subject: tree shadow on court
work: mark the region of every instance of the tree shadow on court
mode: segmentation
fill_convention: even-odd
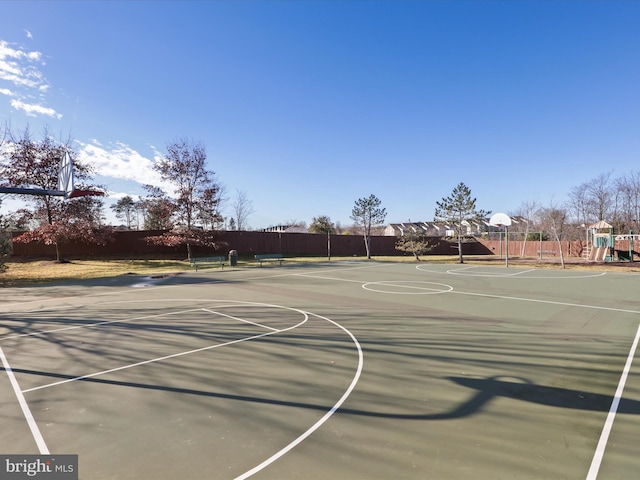
[[[114,276],[102,277],[87,279],[65,279],[13,286],[3,292],[7,297],[7,302],[23,303],[27,300],[31,301],[41,298],[65,297],[70,295],[69,288],[78,289],[79,295],[90,295],[94,293],[106,293],[109,289],[127,287],[137,288],[154,286],[211,284],[222,283],[229,284],[234,283],[244,283],[246,282],[233,274],[242,270],[224,269],[202,270],[195,275],[192,271],[149,274],[127,273]]]
[[[486,378],[456,377],[450,377],[446,379],[477,392],[472,398],[448,414],[449,418],[454,418],[468,416],[479,410],[486,404],[492,400],[501,397],[547,406],[588,411],[599,411],[608,412],[612,404],[613,399],[611,396],[571,389],[534,384],[523,378],[494,376]],[[622,399],[617,413],[634,414],[640,414],[640,402],[635,400],[628,400]]]
[[[604,349],[579,366],[566,362],[594,338],[573,333],[570,339],[560,334],[561,342],[548,334],[532,337],[529,330],[500,332],[494,326],[500,326],[501,319],[497,313],[491,317],[427,312],[422,308],[405,309],[401,318],[372,310],[344,312],[344,307],[337,307],[335,316],[330,307],[326,314],[353,328],[363,347],[367,364],[363,376],[349,401],[337,411],[342,414],[403,420],[444,420],[468,417],[479,412],[492,401],[503,398],[551,407],[586,411],[609,412],[613,398],[609,395],[540,384],[540,378],[547,384],[548,373],[569,378],[579,373],[584,385],[597,391],[610,391],[611,382],[606,379],[595,385],[595,378],[604,377],[605,365],[622,363],[623,358],[616,358]],[[83,340],[64,336],[63,332],[37,337],[58,347],[73,364],[103,370],[105,359],[114,359],[120,364],[134,364],[145,359],[140,347],[143,340],[156,346],[166,343],[172,349],[177,342],[183,351],[197,347],[189,342],[222,343],[245,337],[247,325],[212,323],[208,317],[191,322],[183,315],[175,319],[157,301],[136,309],[127,307],[124,317],[108,303],[93,307],[90,315],[80,309],[58,314],[55,310],[35,312],[32,318],[25,314],[3,315],[5,321],[10,319],[14,334],[28,335],[38,331],[40,322],[45,321],[62,326],[92,326],[105,331]],[[343,373],[350,375],[354,357],[354,344],[341,330],[312,326],[270,337],[262,353],[265,365],[274,365],[278,359],[285,365],[299,364],[307,359],[309,351],[326,353],[331,358],[351,359]],[[287,401],[285,391],[278,400],[270,395],[241,395],[204,389],[179,388],[163,385],[161,375],[151,381],[127,382],[94,377],[86,378],[44,371],[49,368],[43,360],[37,368],[12,370],[22,374],[141,389],[162,391],[207,398],[217,398],[258,405],[264,404],[326,412],[334,406],[329,401],[305,402]],[[455,388],[440,408],[428,412],[422,411],[421,396],[437,385],[432,380],[443,382]],[[303,377],[301,389],[313,388],[317,378],[328,378],[335,374],[334,367],[327,362],[312,364],[314,378]],[[261,322],[276,321],[283,315],[278,308],[235,312],[241,317]],[[640,400],[621,399],[618,413],[640,414]],[[485,373],[510,372],[508,376],[476,374],[472,376],[445,376],[452,372],[468,371],[472,368]],[[201,375],[198,385],[207,385],[208,367],[202,366],[202,372],[189,371],[189,376]],[[187,310],[202,311],[202,306],[216,305],[203,298]],[[273,374],[265,368],[256,376]],[[363,408],[347,408],[351,405],[363,405]],[[95,318],[101,319],[106,325],[97,324]],[[538,383],[523,377],[531,375]],[[421,388],[420,394],[414,393],[417,385]],[[185,372],[172,372],[183,377]],[[431,373],[440,368],[440,374]]]
[[[476,394],[450,411],[440,413],[420,414],[396,414],[389,412],[377,412],[360,409],[342,408],[338,410],[341,414],[404,420],[444,420],[468,417],[476,413],[493,400],[502,397],[547,406],[576,410],[608,412],[613,400],[611,396],[570,389],[533,384],[522,378],[493,376],[487,378],[447,377],[447,380],[476,391]],[[15,373],[98,384],[151,390],[245,402],[321,411],[325,412],[331,409],[333,405],[326,405],[287,401],[250,396],[149,384],[96,378],[79,378],[69,375],[57,373],[24,369],[11,369]],[[640,414],[640,401],[621,398],[617,412],[623,414]]]

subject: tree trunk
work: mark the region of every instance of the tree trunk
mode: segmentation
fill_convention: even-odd
[[[462,264],[464,263],[463,257],[462,246],[462,239],[460,233],[458,236],[458,241],[459,259],[459,263]]]
[[[370,248],[370,238],[369,236],[365,234],[364,237],[365,247],[366,251],[367,259],[371,259]]]
[[[561,268],[564,269],[565,269],[564,255],[563,256],[562,244],[558,236],[556,234],[556,240],[558,245],[560,256],[561,264]]]
[[[521,258],[524,258],[525,256],[526,246],[529,228],[529,224],[527,222],[527,225],[525,229],[525,231],[522,248],[521,253]]]
[[[564,257],[562,248],[562,244],[559,237],[558,232],[555,225],[554,221],[552,224],[552,229],[559,249],[561,264],[561,268],[563,269],[565,268]]]

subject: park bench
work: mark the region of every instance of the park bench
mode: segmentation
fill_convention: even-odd
[[[257,254],[255,255],[255,259],[260,262],[260,266],[262,267],[262,263],[266,261],[278,261],[281,266],[284,260],[283,255],[280,253],[273,253],[271,254]]]
[[[191,264],[195,269],[197,273],[199,266],[207,266],[211,265],[216,264],[224,268],[226,261],[226,256],[212,256],[210,257],[192,257],[190,261]]]

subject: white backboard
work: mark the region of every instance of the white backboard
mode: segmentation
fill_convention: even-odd
[[[58,178],[58,190],[65,192],[66,199],[68,198],[74,190],[74,179],[73,164],[72,159],[69,153],[65,151],[65,153],[61,160],[60,164],[60,168]]]
[[[510,217],[507,215],[503,213],[495,213],[490,219],[489,224],[492,226],[502,227],[503,226],[511,226],[512,222]]]

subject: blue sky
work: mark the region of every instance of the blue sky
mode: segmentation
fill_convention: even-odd
[[[303,1],[20,1],[0,2],[0,123],[9,122],[15,131],[28,127],[38,135],[45,124],[53,134],[75,138],[80,158],[93,164],[102,175],[95,178],[112,191],[107,203],[124,195],[144,195],[141,185],[153,181],[152,163],[171,141],[187,136],[206,145],[209,167],[228,191],[227,216],[238,189],[245,192],[255,210],[248,221],[252,229],[325,215],[346,227],[355,201],[375,193],[387,210],[387,222],[432,220],[436,204],[462,181],[470,188],[480,209],[513,214],[523,202],[562,203],[572,188],[608,171],[615,177],[640,169],[640,1]],[[4,213],[15,203],[3,202]]]

